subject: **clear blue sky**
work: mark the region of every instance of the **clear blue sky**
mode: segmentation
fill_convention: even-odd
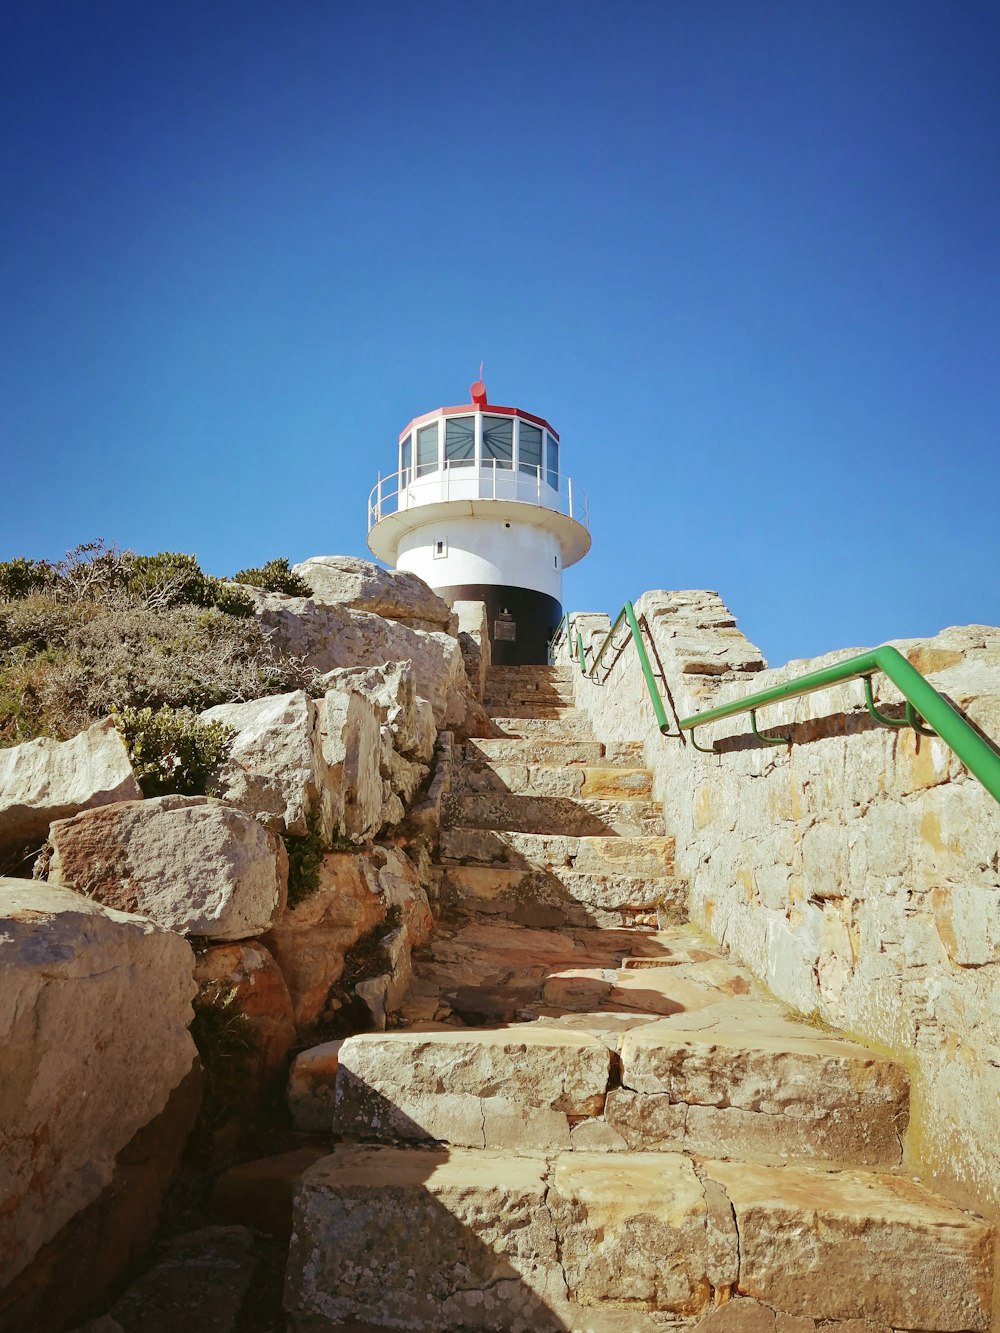
[[[365,553],[365,498],[378,470],[393,469],[396,434],[414,413],[465,400],[482,358],[491,399],[546,415],[563,435],[564,468],[591,497],[594,550],[565,580],[568,608],[611,610],[648,588],[715,587],[771,662],[972,621],[1000,623],[1000,7],[985,0],[742,0],[407,2],[73,0],[7,9],[1,59],[0,388],[0,556],[52,557],[96,535],[142,551],[187,550],[220,575],[278,554]]]

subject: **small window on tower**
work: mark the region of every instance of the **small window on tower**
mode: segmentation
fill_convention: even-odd
[[[434,550],[434,558],[447,558],[447,542],[443,539],[435,541]]]

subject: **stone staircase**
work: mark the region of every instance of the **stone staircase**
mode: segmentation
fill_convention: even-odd
[[[607,1333],[698,1327],[732,1333],[799,1333],[841,1322],[854,1333],[888,1330],[986,1331],[990,1324],[993,1232],[985,1222],[935,1194],[900,1169],[909,1102],[906,1072],[896,1063],[790,1013],[682,919],[668,839],[636,746],[603,746],[590,736],[565,669],[494,668],[486,697],[496,736],[467,743],[444,809],[439,868],[442,921],[416,965],[398,1029],[349,1038],[339,1048],[333,1151],[305,1173],[298,1188],[285,1299],[295,1328],[562,1330]]]

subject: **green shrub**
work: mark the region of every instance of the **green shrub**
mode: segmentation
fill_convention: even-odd
[[[113,711],[114,719],[126,745],[135,775],[145,797],[168,794],[203,795],[212,770],[226,757],[235,732],[219,721],[203,722],[189,709],[174,710],[164,706],[155,712],[150,708],[124,707]]]
[[[203,574],[194,556],[175,552],[162,552],[152,556],[142,556],[129,553],[126,558],[127,588],[133,599],[140,604],[154,608],[188,605],[216,608],[227,614],[246,618],[254,613],[254,603],[246,593],[217,578]]]
[[[56,576],[51,565],[44,561],[36,561],[19,557],[13,560],[0,563],[0,600],[16,600],[24,598],[51,585]]]
[[[296,596],[311,597],[311,590],[305,580],[291,569],[287,557],[281,557],[267,561],[263,566],[244,569],[234,575],[234,582],[248,584],[266,590]]]
[[[319,829],[319,817],[317,811],[311,811],[307,817],[308,833],[304,836],[286,835],[284,841],[289,861],[288,906],[295,906],[318,888],[320,871],[325,849]]]
[[[205,576],[205,605],[213,607],[227,615],[240,618],[252,617],[256,608],[253,600],[246,592],[232,584],[216,578]]]

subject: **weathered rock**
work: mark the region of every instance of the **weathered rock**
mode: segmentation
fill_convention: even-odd
[[[43,738],[0,750],[0,864],[3,858],[43,841],[50,823],[89,808],[122,801],[141,799],[142,794],[133,773],[124,743],[112,720],[107,718],[64,742]]]
[[[352,689],[330,688],[318,703],[318,724],[320,751],[327,774],[326,781],[334,822],[351,841],[360,842],[376,833],[381,825],[383,792],[380,768],[381,749],[378,718],[373,702],[358,691]]]
[[[210,1076],[224,1072],[226,1084],[247,1108],[263,1097],[285,1076],[296,1034],[292,1003],[283,974],[266,948],[256,941],[211,946],[198,953],[195,977],[200,989],[194,1007],[200,1015],[212,1010],[212,1031],[224,1024],[236,1037],[221,1052],[210,1048],[202,1051],[202,1057]],[[212,1071],[213,1056],[225,1061],[225,1071]]]
[[[417,628],[449,630],[452,624],[452,610],[421,578],[409,572],[383,568],[369,561],[349,556],[315,556],[293,567],[293,571],[305,580],[311,589],[313,600],[322,605],[340,605],[412,625]]]
[[[343,973],[345,953],[385,919],[389,902],[377,885],[377,872],[360,853],[327,853],[320,868],[318,889],[280,914],[262,941],[277,962],[288,985],[297,1026],[302,1030],[317,1021],[324,1011],[330,991]]]
[[[147,916],[171,931],[218,940],[235,940],[261,934],[284,907],[287,883],[287,857],[280,841],[247,815],[208,798],[175,795],[102,807],[51,825],[52,854],[48,869],[49,878],[73,888],[106,906]]]
[[[401,849],[396,847],[377,847],[372,852],[371,865],[375,872],[375,886],[385,902],[387,911],[396,908],[401,922],[407,929],[412,946],[419,946],[429,938],[432,926],[432,917],[425,890],[416,867]]]
[[[94,1202],[112,1179],[117,1156],[160,1113],[192,1067],[196,1052],[188,1030],[195,987],[193,951],[184,939],[150,922],[103,907],[61,886],[0,879],[0,1120],[4,1135],[4,1169],[0,1191],[0,1288],[4,1287],[73,1216]]]
[[[705,1310],[711,1297],[706,1204],[703,1190],[690,1161],[681,1155],[564,1153],[557,1159],[553,1187],[548,1200],[560,1239],[561,1260],[570,1295],[581,1304],[626,1303],[633,1307],[690,1315]]]
[[[454,603],[452,608],[457,620],[459,641],[468,678],[476,699],[483,702],[487,677],[491,663],[491,646],[489,637],[487,612],[485,602],[459,600]]]
[[[256,604],[258,620],[273,633],[274,647],[287,654],[299,657],[320,672],[328,672],[337,668],[380,667],[387,663],[408,660],[412,663],[417,694],[431,703],[437,728],[465,725],[468,714],[475,708],[457,640],[442,631],[431,632],[415,629],[401,623],[338,605],[324,606],[313,600],[247,589]]]
[[[203,1075],[198,1062],[169,1096],[164,1109],[132,1137],[115,1159],[111,1180],[94,1201],[72,1217],[0,1294],[0,1333],[63,1333],[67,1326],[105,1298],[145,1258],[159,1228],[164,1199],[180,1167],[184,1150],[202,1104]],[[95,1322],[93,1333],[114,1333],[119,1326],[107,1317]]]
[[[432,706],[417,691],[416,676],[411,661],[397,661],[371,666],[345,667],[328,672],[325,678],[331,688],[353,689],[369,698],[375,707],[380,727],[388,730],[394,749],[400,754],[425,762],[433,753],[437,733]]]
[[[569,1145],[568,1116],[600,1114],[608,1084],[610,1057],[605,1043],[588,1034],[534,1026],[507,1030],[450,1030],[431,1032],[392,1032],[347,1038],[339,1053],[335,1128],[346,1135],[384,1139],[438,1140],[468,1147],[511,1147],[543,1149]]]
[[[707,1175],[722,1185],[732,1203],[740,1240],[739,1291],[786,1313],[828,1319],[875,1319],[895,1329],[984,1330],[990,1327],[992,1228],[908,1178],[857,1171],[829,1173],[801,1168],[770,1168],[740,1163],[706,1162]]]
[[[546,1164],[543,1158],[458,1149],[417,1151],[343,1145],[305,1173],[295,1193],[294,1222],[286,1287],[286,1308],[296,1317],[315,1314],[333,1322],[350,1318],[370,1325],[433,1329],[505,1329],[512,1333],[550,1333],[567,1326],[550,1311],[563,1294],[554,1226],[546,1209]]]
[[[329,1134],[333,1123],[337,1074],[339,1065],[339,1054],[343,1041],[336,1040],[308,1048],[297,1055],[290,1069],[288,1087],[288,1106],[296,1129],[303,1132]]]
[[[216,706],[200,714],[203,721],[219,721],[235,731],[228,756],[212,775],[212,791],[226,803],[252,815],[275,833],[303,836],[307,833],[309,816],[315,812],[324,837],[330,838],[335,827],[328,801],[324,803],[325,774],[317,746],[317,705],[304,691]]]

